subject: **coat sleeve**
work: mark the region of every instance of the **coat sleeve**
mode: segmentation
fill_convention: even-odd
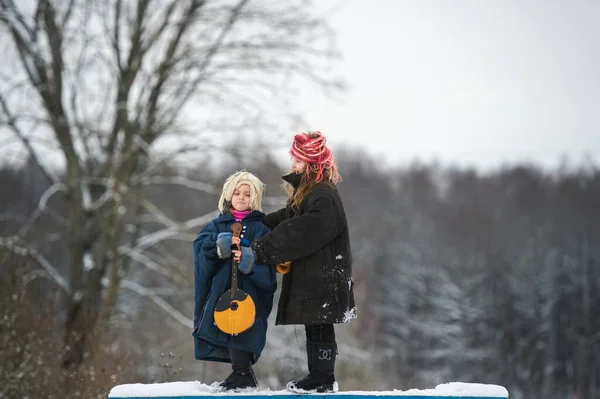
[[[264,224],[271,230],[278,226],[286,217],[286,209],[285,207],[269,214],[264,217]]]
[[[254,242],[252,247],[255,253],[257,263],[275,264],[299,259],[308,256],[329,243],[338,235],[339,227],[336,204],[331,194],[327,192],[319,192],[307,197],[306,209],[303,214],[284,220],[273,230]]]
[[[214,222],[211,222],[202,229],[196,238],[193,243],[195,272],[199,272],[198,268],[211,272],[213,271],[219,260],[216,245],[217,236],[218,236],[217,228]]]
[[[214,271],[218,264],[219,260],[216,249],[217,227],[213,221],[204,227],[193,242],[194,278],[195,298],[194,323],[194,329],[198,324],[201,311],[209,291],[212,278]]]
[[[276,274],[275,268],[271,265],[266,264],[257,262],[255,258],[255,264],[253,270],[254,271],[247,276],[252,282],[255,286],[269,293],[274,293],[277,287]],[[270,230],[265,225],[261,224],[256,237],[260,237],[266,235]]]

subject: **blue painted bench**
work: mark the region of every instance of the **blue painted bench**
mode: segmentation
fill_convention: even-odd
[[[498,385],[466,383],[456,382],[439,385],[435,388],[422,390],[413,389],[406,391],[395,390],[391,391],[340,391],[336,393],[326,394],[297,395],[285,390],[278,391],[264,390],[257,391],[253,390],[238,393],[224,392],[215,392],[214,388],[200,382],[180,382],[149,384],[126,384],[115,386],[110,392],[108,398],[113,399],[152,399],[156,398],[169,399],[195,399],[210,396],[217,396],[224,399],[228,398],[261,399],[296,399],[300,396],[309,396],[313,399],[327,399],[333,397],[337,399],[509,399],[508,391],[503,387]]]

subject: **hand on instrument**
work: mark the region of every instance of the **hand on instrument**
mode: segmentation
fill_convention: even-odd
[[[231,256],[231,245],[233,238],[231,233],[227,232],[223,232],[218,234],[216,242],[217,253],[220,259],[225,259]]]
[[[233,260],[239,263],[241,261],[242,255],[242,251],[240,250],[231,250],[232,256],[233,256]]]
[[[251,248],[247,247],[241,247],[241,260],[239,261],[238,270],[245,274],[249,274],[253,272],[255,260],[254,254]]]

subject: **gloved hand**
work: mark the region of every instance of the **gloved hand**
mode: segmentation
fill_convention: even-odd
[[[241,247],[242,254],[240,263],[238,265],[238,270],[244,274],[248,274],[252,272],[255,261],[253,252],[251,248],[247,247]]]
[[[231,248],[232,232],[224,232],[218,234],[216,242],[217,251],[219,258],[224,259],[231,257]]]
[[[282,274],[288,274],[291,269],[291,261],[286,261],[288,262],[284,262],[277,264],[276,265],[276,271]]]

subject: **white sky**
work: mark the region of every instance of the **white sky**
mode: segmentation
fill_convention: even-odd
[[[587,153],[599,164],[600,158],[600,0],[376,0],[370,1],[347,0],[327,3],[333,13],[332,24],[338,33],[339,45],[345,56],[340,70],[352,87],[343,103],[335,103],[319,96],[306,96],[309,130],[320,130],[327,136],[332,149],[348,143],[385,158],[387,164],[405,164],[417,158],[424,161],[438,160],[444,164],[474,165],[483,168],[496,167],[502,163],[528,160],[547,167],[556,167],[562,154],[578,164]]]
[[[305,112],[307,125],[303,130],[321,130],[328,138],[330,147],[335,150],[347,145],[367,150],[385,165],[407,164],[416,159],[488,169],[507,162],[530,161],[553,169],[564,155],[577,164],[587,155],[600,165],[600,0],[374,0],[369,2],[354,0],[319,0],[314,3],[330,16],[344,59],[335,67],[350,85],[343,101],[333,102],[312,85],[292,104]],[[290,160],[287,151],[295,132],[277,132],[274,154],[286,163]],[[272,109],[270,116],[280,111]]]

